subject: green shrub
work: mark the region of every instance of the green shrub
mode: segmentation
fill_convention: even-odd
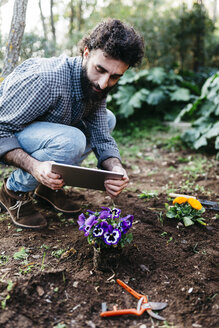
[[[116,92],[112,95],[108,97],[108,102],[109,106],[116,114],[120,118],[127,118],[138,111],[143,110],[149,116],[154,117],[155,113],[166,120],[174,120],[185,104],[197,98],[197,92],[199,96],[199,88],[191,82],[185,81],[182,76],[176,74],[172,71],[167,72],[161,67],[153,67],[155,68],[141,70],[138,72],[129,69],[120,80]]]
[[[206,148],[209,150],[213,149],[215,151],[219,151],[219,72],[207,79],[202,88],[200,97],[196,99],[193,103],[189,103],[181,112],[175,121],[180,121],[186,115],[196,119],[195,120],[192,125],[192,128],[184,132],[182,136],[182,140],[194,149]]]

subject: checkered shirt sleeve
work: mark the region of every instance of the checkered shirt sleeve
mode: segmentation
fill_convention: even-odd
[[[90,111],[89,115],[83,119],[87,127],[90,138],[90,143],[93,150],[98,160],[98,167],[102,169],[101,163],[108,158],[115,157],[121,160],[119,151],[116,143],[114,139],[111,135],[109,129],[107,121],[106,106],[106,100],[103,100],[96,111]]]

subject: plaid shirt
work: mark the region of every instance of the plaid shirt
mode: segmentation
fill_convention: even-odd
[[[47,58],[32,58],[25,61],[20,65],[4,80],[0,86],[0,157],[10,150],[21,147],[14,133],[21,131],[29,124],[35,121],[42,121],[58,123],[79,127],[83,127],[82,130],[89,139],[92,148],[98,160],[98,166],[101,167],[101,162],[110,157],[116,157],[120,159],[119,151],[115,142],[109,132],[106,116],[106,100],[92,106],[87,103],[81,88],[81,80],[82,58],[78,57],[72,58],[63,55],[59,57]]]

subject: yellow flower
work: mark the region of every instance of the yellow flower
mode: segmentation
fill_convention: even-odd
[[[173,201],[173,205],[176,203],[181,204],[187,202],[188,198],[184,197],[180,196],[182,197],[176,197]]]
[[[197,210],[200,210],[202,207],[201,203],[196,199],[192,198],[189,198],[187,201],[191,206],[192,207]]]

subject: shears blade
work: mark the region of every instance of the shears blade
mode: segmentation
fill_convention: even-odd
[[[152,310],[161,310],[167,307],[168,304],[165,302],[149,302],[149,304]]]
[[[158,320],[160,320],[164,321],[165,319],[165,318],[155,313],[151,310],[147,309],[149,310],[146,310],[149,315],[154,318]]]

